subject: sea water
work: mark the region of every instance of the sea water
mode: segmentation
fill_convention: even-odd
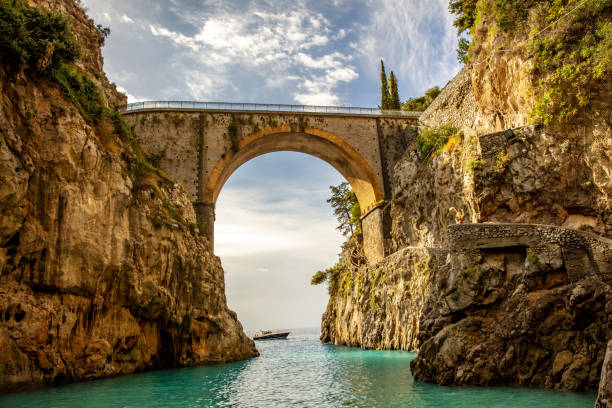
[[[256,342],[262,356],[245,361],[228,364],[156,371],[94,381],[71,384],[0,396],[0,407],[73,407],[83,408],[132,407],[136,408],[151,407],[428,407],[572,407],[593,407],[596,393],[574,393],[512,387],[448,387],[416,382],[411,375],[409,364],[416,355],[410,352],[365,350],[319,343],[317,330],[293,330],[288,339],[265,340]]]

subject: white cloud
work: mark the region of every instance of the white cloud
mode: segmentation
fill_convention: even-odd
[[[301,251],[323,246],[330,248],[338,248],[339,243],[337,234],[329,234],[330,228],[335,222],[329,212],[312,206],[311,198],[320,196],[322,204],[328,195],[327,190],[318,191],[288,187],[279,189],[242,189],[224,188],[216,205],[215,242],[215,253],[220,256],[241,256],[284,251]],[[286,197],[284,199],[271,202],[266,201],[270,195]]]
[[[129,103],[139,102],[147,100],[146,98],[139,98],[129,93],[122,87],[118,85],[116,87],[119,92],[123,93],[127,96],[128,100],[128,104]]]
[[[120,21],[128,24],[133,24],[134,22],[134,20],[130,18],[130,17],[125,14],[124,13],[120,19]]]
[[[340,104],[339,97],[332,93],[327,91],[314,91],[303,93],[297,92],[293,94],[294,99],[300,104],[304,105],[325,106],[336,106]]]
[[[242,13],[228,12],[221,9],[215,14],[206,14],[199,23],[200,28],[194,35],[186,35],[156,24],[149,25],[150,32],[155,36],[165,38],[198,62],[202,69],[202,76],[189,71],[185,77],[191,78],[187,85],[193,97],[198,99],[215,93],[210,89],[225,90],[232,82],[230,70],[243,68],[243,75],[250,70],[257,72],[267,72],[264,82],[269,88],[282,89],[291,82],[301,78],[300,90],[292,95],[298,103],[310,103],[339,104],[340,98],[335,91],[339,82],[350,82],[358,77],[356,68],[350,64],[352,57],[338,52],[324,53],[321,48],[330,44],[331,23],[327,18],[298,4],[294,9],[280,11],[246,10]],[[342,38],[346,33],[341,29]]]

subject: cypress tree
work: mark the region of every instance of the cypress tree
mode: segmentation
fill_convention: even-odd
[[[400,100],[398,90],[398,86],[396,78],[392,70],[389,79],[389,87],[390,91],[389,102],[389,109],[394,110],[400,110],[401,108]]]
[[[383,60],[381,58],[381,71],[380,75],[381,79],[381,103],[378,109],[385,110],[389,110],[390,100],[389,88],[385,71]]]

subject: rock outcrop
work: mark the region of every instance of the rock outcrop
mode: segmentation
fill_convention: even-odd
[[[442,384],[502,385],[513,384],[569,390],[595,390],[598,385],[607,342],[611,335],[608,319],[612,305],[612,240],[565,228],[524,224],[467,224],[449,227],[449,250],[425,248],[404,248],[374,267],[346,272],[331,289],[332,295],[322,323],[322,341],[372,348],[404,349],[418,352],[418,357],[410,363],[415,379]]]
[[[598,398],[595,405],[595,408],[605,408],[611,406],[612,390],[612,340],[609,340],[604,361],[602,368],[601,375],[601,379],[599,389]]]
[[[322,318],[321,341],[375,349],[377,348],[403,350],[413,350],[418,349],[419,320],[427,295],[431,290],[438,266],[446,262],[446,251],[424,248],[406,248],[386,258],[384,263],[375,266],[347,267],[330,288],[330,299],[327,309]]]
[[[61,382],[110,376],[157,368],[232,361],[258,355],[253,342],[246,337],[236,316],[226,305],[223,270],[206,240],[195,231],[195,216],[188,196],[182,187],[138,162],[132,147],[109,130],[91,126],[54,83],[46,79],[29,77],[22,73],[8,81],[4,68],[0,71],[0,392]],[[85,46],[77,65],[101,89],[105,103],[111,107],[125,99],[108,82],[103,72],[97,29],[72,0],[37,2],[67,16],[77,39]]]
[[[416,379],[444,384],[516,384],[570,390],[596,389],[610,331],[608,318],[612,301],[612,241],[576,231],[556,227],[513,224],[472,224],[450,228],[452,253],[449,257],[448,275],[442,275],[430,293],[421,315],[419,338],[421,345],[418,356],[410,365]]]

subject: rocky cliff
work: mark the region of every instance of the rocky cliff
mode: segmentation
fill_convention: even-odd
[[[22,73],[9,77],[3,66],[0,74],[0,391],[62,382],[103,377],[156,368],[232,361],[258,355],[253,342],[245,336],[236,316],[226,305],[223,270],[205,239],[195,232],[195,216],[188,196],[183,188],[146,163],[138,154],[137,147],[111,127],[92,124],[58,86],[47,78]],[[103,103],[111,108],[125,99],[108,82],[102,71],[99,31],[72,0],[55,0],[36,3],[66,16],[83,51],[75,66],[101,90]]]
[[[597,389],[601,374],[600,399],[603,407],[610,393],[609,379],[603,363],[610,332],[611,291],[612,185],[612,111],[602,95],[610,95],[610,81],[600,82],[597,89],[571,120],[547,124],[533,123],[533,107],[537,104],[538,82],[547,76],[533,77],[539,56],[511,46],[514,39],[494,26],[493,17],[482,15],[475,22],[479,33],[489,36],[470,45],[472,61],[448,84],[421,117],[420,133],[410,137],[406,151],[394,164],[390,210],[392,223],[391,248],[396,252],[377,265],[359,269],[347,265],[339,280],[330,284],[330,301],[322,322],[322,340],[371,348],[400,348],[420,353],[412,364],[415,379],[443,384],[515,384],[571,390]],[[455,226],[458,213],[464,213],[464,226]],[[466,229],[458,241],[453,228]],[[556,33],[567,33],[567,24]],[[482,225],[486,232],[472,229]]]
[[[374,266],[353,267],[344,263],[342,273],[334,278],[330,284],[330,300],[326,311],[323,316],[321,341],[375,349],[418,350],[419,318],[440,266],[446,262],[446,251],[427,248],[406,248],[386,258],[384,262]]]
[[[489,224],[456,225],[449,227],[449,244],[447,250],[427,248],[405,248],[388,257],[376,266],[347,269],[332,283],[330,301],[322,322],[322,341],[366,347],[418,351],[419,355],[410,365],[416,379],[443,384],[466,384],[485,385],[516,384],[570,390],[597,389],[608,338],[612,336],[609,319],[612,302],[612,240],[570,229],[529,224]]]

